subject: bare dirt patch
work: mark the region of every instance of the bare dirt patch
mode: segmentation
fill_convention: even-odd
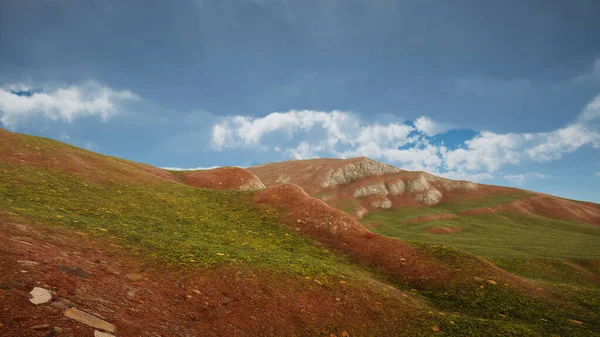
[[[181,176],[184,183],[188,185],[197,187],[221,190],[255,190],[264,188],[263,184],[255,174],[245,169],[237,167],[223,167],[209,170],[182,172]]]

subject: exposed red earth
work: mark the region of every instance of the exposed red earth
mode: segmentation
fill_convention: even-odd
[[[373,325],[382,320],[393,322],[400,328],[412,324],[406,321],[407,316],[398,316],[410,300],[401,296],[399,291],[373,283],[345,282],[342,286],[330,284],[336,280],[296,278],[250,268],[223,268],[208,270],[182,270],[146,263],[119,247],[87,234],[44,229],[35,226],[0,222],[0,336],[14,337],[63,336],[75,337],[92,336],[95,329],[65,317],[63,312],[72,307],[88,312],[116,326],[117,336],[282,336],[300,332],[304,335],[313,335],[325,332],[340,336],[344,331],[377,330]],[[52,290],[52,302],[35,306],[29,300],[29,293],[34,286]],[[70,266],[71,272],[63,271],[56,266]],[[72,270],[81,270],[90,277],[83,277]]]
[[[401,330],[415,323],[412,318],[423,313],[428,306],[399,290],[365,275],[364,279],[348,282],[342,279],[319,279],[291,276],[252,267],[223,267],[208,269],[192,269],[167,267],[135,255],[110,241],[79,231],[46,227],[30,223],[13,223],[0,220],[0,336],[92,336],[95,329],[65,317],[65,311],[72,307],[84,311],[116,326],[116,336],[199,336],[238,336],[331,335],[340,336],[373,335],[379,328],[378,321]],[[372,210],[402,207],[426,207],[493,194],[514,192],[514,189],[439,178],[423,172],[403,171],[365,158],[341,159],[320,159],[267,164],[247,169],[228,167],[201,171],[173,172],[110,157],[99,160],[96,154],[60,143],[67,156],[59,158],[53,153],[43,153],[44,147],[14,145],[23,136],[0,130],[0,139],[7,155],[2,161],[42,167],[84,176],[100,182],[131,181],[153,184],[168,181],[217,190],[255,190],[254,201],[257,205],[278,211],[284,224],[292,230],[380,272],[399,284],[425,291],[445,289],[448,284],[473,286],[474,281],[505,286],[540,299],[548,297],[546,290],[529,280],[513,275],[469,253],[469,266],[452,267],[443,264],[428,251],[402,241],[372,233],[357,221]],[[573,201],[531,192],[519,199],[498,206],[468,210],[460,214],[476,215],[508,210],[529,214],[576,220],[595,225],[600,224],[600,205]],[[28,294],[35,286],[51,290],[53,299],[45,304],[33,305]],[[435,214],[416,217],[402,222],[406,224],[455,218],[455,214]],[[462,231],[461,227],[427,228],[431,234],[450,234]]]

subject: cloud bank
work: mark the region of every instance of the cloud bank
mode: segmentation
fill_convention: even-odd
[[[301,159],[332,156],[345,158],[363,156],[385,161],[408,170],[423,170],[456,179],[466,179],[478,181],[490,179],[506,165],[515,166],[527,161],[543,163],[559,159],[564,155],[585,146],[600,148],[600,95],[582,111],[572,123],[553,131],[533,133],[497,133],[484,130],[452,149],[439,142],[435,143],[432,137],[453,130],[451,125],[437,122],[425,116],[419,117],[413,122],[383,124],[362,122],[360,117],[350,112],[334,111],[293,110],[286,112],[275,112],[262,117],[234,116],[225,117],[213,126],[211,146],[216,152],[231,149],[242,149],[280,152],[293,159]],[[528,178],[547,178],[537,172],[518,175],[504,175],[505,179],[521,184]]]
[[[55,121],[61,121],[69,123],[76,119],[95,115],[104,121],[119,113],[118,107],[122,102],[139,100],[138,96],[127,90],[117,91],[95,82],[88,82],[83,84],[44,90],[35,89],[23,84],[12,84],[0,88],[0,121],[5,127],[13,129],[24,123],[40,118]]]

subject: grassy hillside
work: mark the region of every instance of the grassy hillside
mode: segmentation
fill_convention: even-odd
[[[597,288],[587,283],[563,283],[564,289],[551,282],[547,301],[528,291],[534,287],[546,287],[543,283],[521,288],[520,284],[494,285],[487,280],[486,269],[481,269],[481,279],[475,279],[468,273],[477,272],[484,262],[470,254],[438,245],[412,244],[439,263],[439,267],[457,271],[444,287],[418,290],[418,283],[401,284],[382,273],[361,265],[289,229],[277,211],[253,204],[254,192],[208,190],[185,185],[176,176],[156,168],[96,154],[46,139],[15,134],[0,130],[0,221],[29,225],[41,229],[55,229],[65,233],[86,233],[100,244],[116,244],[135,258],[159,266],[165,266],[164,271],[215,271],[223,268],[260,271],[263,275],[277,275],[304,291],[320,286],[332,295],[331,302],[337,303],[336,297],[350,285],[353,289],[349,296],[359,298],[358,294],[372,294],[362,306],[340,307],[346,313],[319,317],[320,321],[305,319],[305,330],[291,330],[298,335],[326,335],[343,327],[353,336],[384,335],[436,335],[439,329],[449,336],[546,335],[554,334],[590,336],[598,333],[600,298]],[[417,237],[421,229],[415,228],[411,236],[390,219],[389,227],[381,226],[376,230],[397,228],[397,232],[386,233],[406,239],[444,243],[433,239],[452,240],[453,236]],[[565,232],[578,232],[591,245],[596,232],[576,224],[552,222],[549,227],[563,227]],[[472,224],[475,238],[486,230],[481,224]],[[505,265],[534,271],[524,263],[517,265],[509,261]],[[581,263],[582,268],[598,271],[598,265]],[[462,206],[447,206],[444,212],[463,210]],[[503,247],[506,237],[499,237],[497,251]],[[375,213],[371,216],[385,217],[393,213]],[[282,297],[282,306],[295,303]],[[348,320],[351,314],[363,318],[355,321]],[[570,323],[569,319],[584,321],[583,325]],[[258,283],[272,283],[268,277]],[[310,280],[310,287],[299,281]],[[492,257],[501,258],[502,254],[493,253]],[[584,257],[585,247],[578,257]],[[450,241],[448,245],[461,246]]]

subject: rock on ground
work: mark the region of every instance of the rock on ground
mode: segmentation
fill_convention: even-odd
[[[83,311],[76,308],[68,308],[64,313],[65,316],[69,318],[77,321],[92,327],[110,332],[115,332],[116,328],[113,324],[108,322],[93,315]]]
[[[52,294],[46,289],[38,287],[34,287],[32,291],[30,292],[31,298],[28,300],[35,305],[42,304],[49,302],[52,298]]]

